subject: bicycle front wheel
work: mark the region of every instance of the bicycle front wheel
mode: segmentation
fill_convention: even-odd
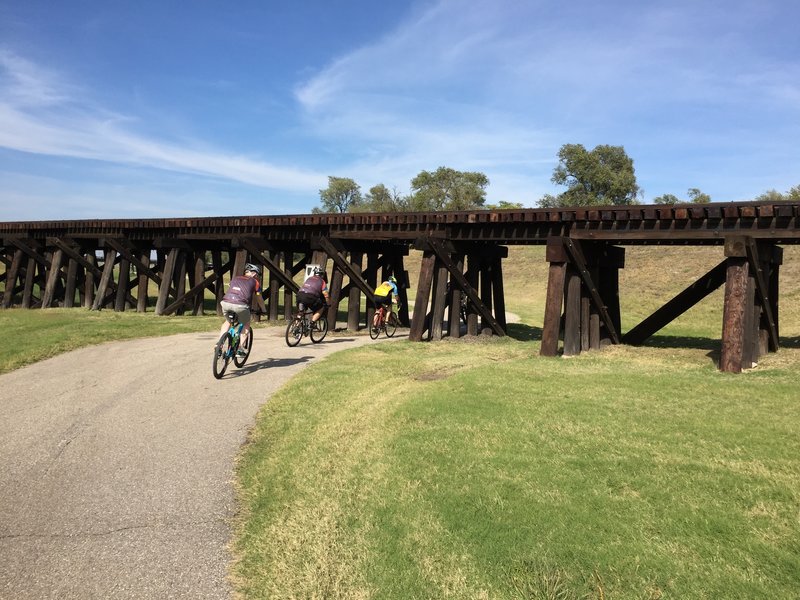
[[[374,322],[370,326],[369,330],[369,334],[371,339],[377,339],[380,333],[381,329],[380,325],[376,326]]]
[[[328,323],[326,317],[322,316],[316,323],[311,324],[310,336],[313,343],[318,343],[322,341],[327,334],[328,330]]]
[[[303,335],[303,326],[301,318],[295,316],[287,325],[285,337],[287,345],[291,347],[298,345]]]
[[[390,313],[390,314],[386,323],[385,330],[387,337],[393,337],[396,332],[398,325],[398,317],[394,313]]]
[[[254,337],[254,332],[251,326],[249,333],[246,346],[240,343],[239,347],[233,357],[234,364],[238,368],[243,367],[248,359],[253,345]]]
[[[220,338],[214,348],[213,365],[213,374],[215,378],[220,379],[224,374],[233,353],[233,344],[231,335],[226,331]]]

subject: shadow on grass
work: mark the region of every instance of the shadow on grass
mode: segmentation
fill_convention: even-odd
[[[509,337],[518,341],[541,341],[542,335],[542,329],[539,327],[530,326],[522,323],[509,323],[506,332]]]

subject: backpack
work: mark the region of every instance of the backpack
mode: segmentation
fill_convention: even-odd
[[[390,283],[384,281],[381,285],[376,288],[374,294],[378,296],[384,297],[389,295],[392,291],[392,287]]]

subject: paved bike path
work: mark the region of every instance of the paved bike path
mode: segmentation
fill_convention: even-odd
[[[280,328],[256,329],[256,343],[244,369],[230,368],[222,380],[212,378],[212,347],[218,333],[190,334],[111,343],[79,350],[0,376],[0,599],[55,598],[231,598],[233,591],[227,579],[231,519],[234,515],[234,460],[257,411],[270,395],[308,364],[335,351],[371,342],[367,336],[332,336],[313,346],[306,337],[297,348],[287,348]]]

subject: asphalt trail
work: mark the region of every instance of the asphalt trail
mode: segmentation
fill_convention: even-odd
[[[111,343],[79,350],[0,376],[0,599],[56,598],[232,598],[228,579],[230,527],[235,508],[233,485],[235,459],[259,408],[278,388],[307,365],[335,351],[371,342],[367,335],[330,337],[314,346],[305,338],[297,348],[287,348],[281,328],[256,329],[256,344],[244,369],[230,368],[222,380],[213,379],[210,355],[217,333],[191,334]]]

